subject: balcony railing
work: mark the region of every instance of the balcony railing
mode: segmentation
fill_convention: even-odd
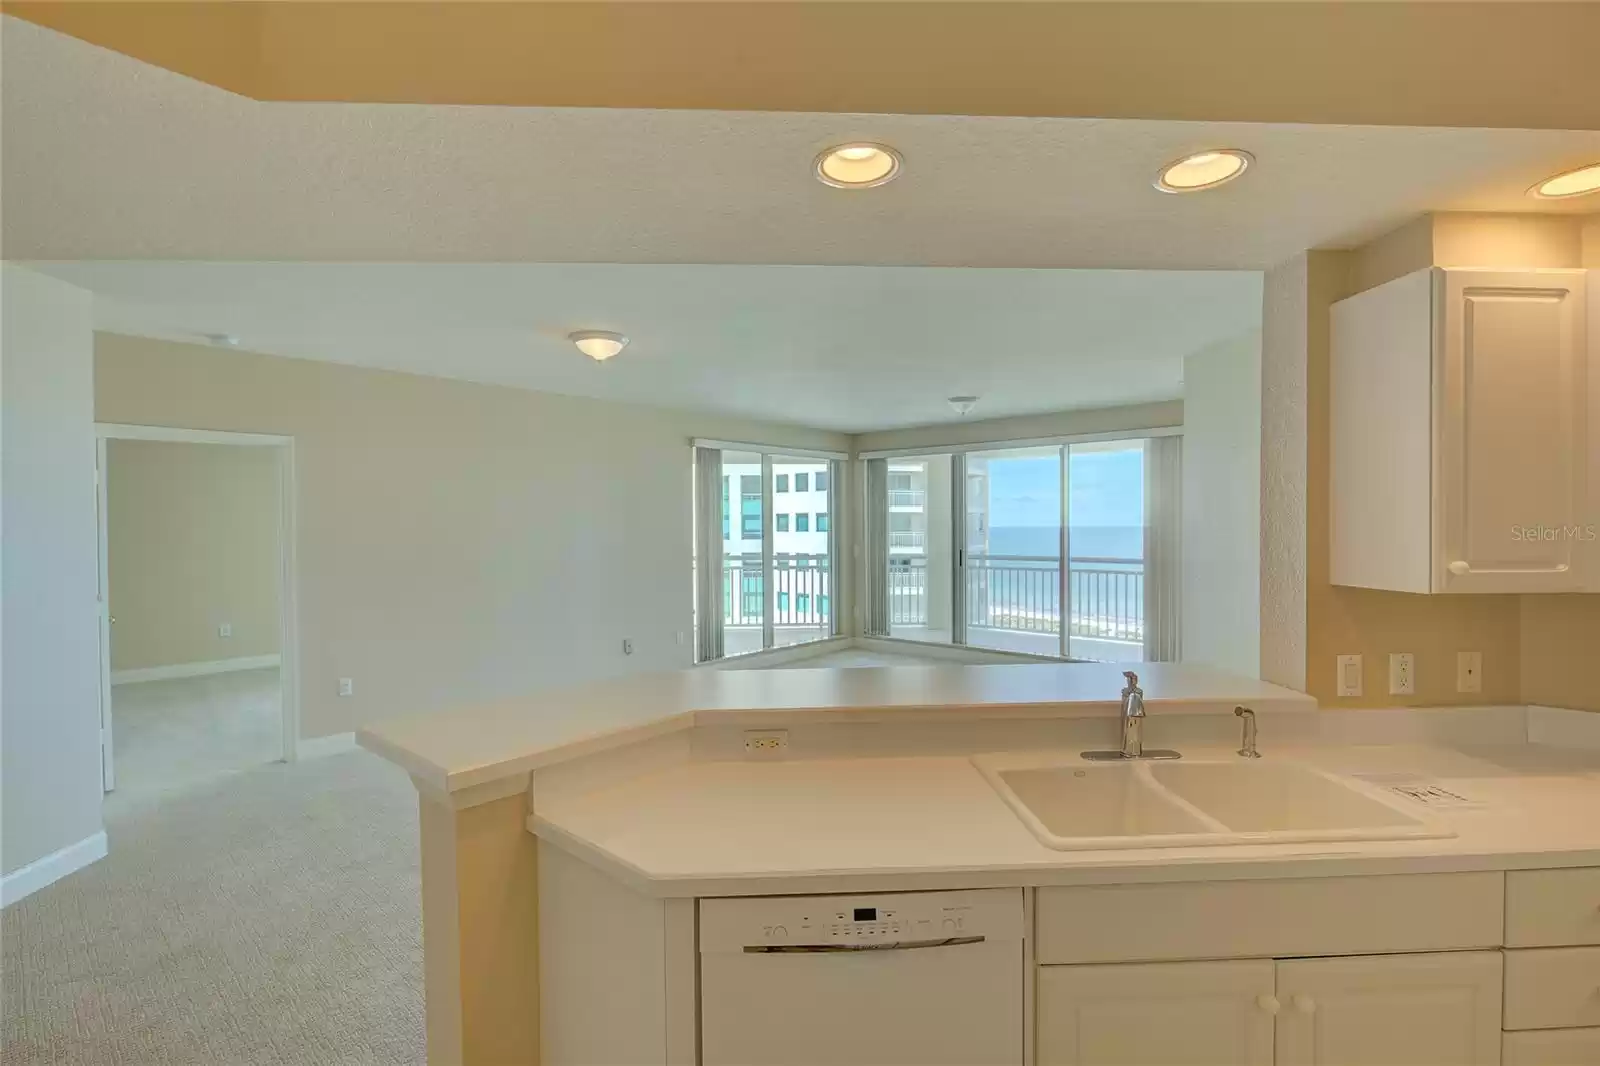
[[[892,550],[909,550],[920,551],[925,549],[926,541],[926,533],[922,531],[890,531],[888,535],[888,547]]]
[[[924,507],[926,496],[925,490],[915,489],[889,489],[888,494],[888,503],[891,508],[913,508],[920,509]]]
[[[774,625],[825,625],[831,616],[831,569],[827,554],[777,554],[773,556]],[[725,556],[723,565],[724,619],[726,626],[760,626],[764,624],[765,587],[760,556]]]
[[[966,623],[969,628],[986,628],[1013,632],[1060,634],[1060,559],[1049,557],[968,554],[966,562]],[[1143,562],[1139,559],[1107,557],[1072,557],[1069,568],[1069,636],[1131,642],[1143,641]],[[929,624],[929,591],[927,561],[919,559],[904,563],[892,563],[887,570],[890,626],[919,626]]]

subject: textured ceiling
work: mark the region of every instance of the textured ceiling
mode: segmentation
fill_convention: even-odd
[[[202,333],[233,333],[250,350],[575,394],[727,413],[855,432],[954,420],[945,399],[961,393],[981,396],[980,418],[1176,398],[1181,394],[1182,356],[1258,326],[1261,307],[1260,275],[1230,272],[1146,272],[868,267],[474,264],[98,263],[45,265],[43,270],[94,291],[97,326],[105,330],[193,341]],[[584,359],[564,337],[578,328],[615,329],[633,338],[622,355],[602,365]]]
[[[1262,269],[1312,247],[1357,243],[1427,209],[1529,210],[1525,187],[1556,169],[1600,158],[1600,131],[1462,130],[1095,120],[256,102],[8,17],[3,31],[3,244],[7,258],[886,264]],[[903,150],[908,168],[898,181],[871,192],[830,190],[810,178],[809,165],[819,147],[858,137],[886,140]],[[1199,196],[1165,196],[1149,186],[1159,164],[1186,151],[1221,143],[1250,149],[1259,163],[1241,182]],[[1575,202],[1541,209],[1583,211],[1596,205]]]

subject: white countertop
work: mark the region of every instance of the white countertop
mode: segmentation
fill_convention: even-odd
[[[1424,775],[1481,804],[1475,809],[1430,812],[1458,835],[1444,839],[1062,852],[1038,843],[966,757],[934,756],[776,761],[690,761],[587,794],[551,796],[529,820],[530,830],[655,896],[689,896],[852,891],[1389,873],[1600,865],[1600,752],[1528,746],[1469,749],[1390,745],[1316,748],[1274,753],[1340,773],[1410,772]],[[1198,750],[1191,757],[1228,757],[1226,751]]]
[[[1108,715],[1116,713],[1123,666],[1103,663],[1042,663],[1011,665],[957,665],[751,670],[694,669],[644,675],[435,714],[400,719],[358,730],[358,744],[400,765],[427,787],[450,793],[671,731],[773,715],[905,720],[954,714],[1010,717]],[[1313,698],[1279,686],[1186,664],[1145,663],[1136,665],[1148,708],[1157,713],[1229,713],[1238,702],[1262,712],[1315,711]]]

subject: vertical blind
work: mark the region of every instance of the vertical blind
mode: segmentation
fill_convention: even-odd
[[[1144,660],[1152,662],[1177,662],[1181,654],[1180,638],[1181,612],[1182,439],[1179,435],[1147,439],[1145,446],[1145,501]]]
[[[722,450],[717,448],[696,447],[694,451],[695,465],[694,492],[695,560],[696,662],[706,662],[723,657],[724,623],[723,611]]]
[[[862,633],[869,636],[887,636],[890,631],[888,572],[888,459],[876,458],[865,461],[863,531],[863,550],[866,563],[863,586]]]

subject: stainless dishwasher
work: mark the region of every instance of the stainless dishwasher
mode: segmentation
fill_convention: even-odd
[[[1020,888],[843,896],[801,896],[702,900],[699,909],[702,1066],[1020,1066],[1023,1055],[1024,908]]]

